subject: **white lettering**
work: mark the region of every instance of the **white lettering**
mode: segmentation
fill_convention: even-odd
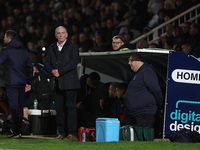
[[[173,131],[177,131],[177,127],[176,129],[177,125],[177,121],[175,121],[175,122],[170,124],[170,130]]]
[[[175,121],[175,122],[170,124],[169,129],[170,127],[170,130],[174,132],[175,131],[179,131],[184,128],[192,131],[197,131],[200,135],[200,125],[194,125],[194,124],[192,121],[190,126],[190,124],[177,124],[177,121]]]

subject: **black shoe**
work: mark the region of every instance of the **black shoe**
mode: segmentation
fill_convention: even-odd
[[[8,138],[21,138],[21,134],[11,133],[13,134],[8,135]]]

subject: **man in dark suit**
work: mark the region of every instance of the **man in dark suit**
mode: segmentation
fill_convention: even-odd
[[[48,48],[48,52],[45,64],[45,67],[48,72],[52,74],[51,80],[53,92],[54,92],[54,96],[57,115],[56,117],[57,121],[57,126],[59,134],[57,138],[58,139],[62,139],[77,140],[77,112],[76,107],[77,93],[77,89],[80,88],[80,85],[77,72],[77,65],[79,61],[79,53],[78,46],[74,43],[72,43],[68,37],[68,34],[66,28],[62,26],[60,26],[56,28],[55,32],[55,36],[57,40],[58,41],[54,43]]]

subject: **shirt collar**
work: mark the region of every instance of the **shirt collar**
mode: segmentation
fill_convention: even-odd
[[[61,44],[60,45],[57,41],[57,46],[59,51],[63,50],[62,49],[62,47],[63,47],[67,40],[66,40]]]

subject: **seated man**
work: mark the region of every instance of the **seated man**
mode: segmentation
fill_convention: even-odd
[[[124,103],[125,93],[127,88],[127,84],[122,82],[122,83],[117,84],[116,89],[116,95],[117,97],[119,102],[121,102],[118,104],[121,104],[119,108],[121,108],[118,110],[120,110],[118,114],[119,115],[118,117],[120,121],[120,125],[122,126],[127,125],[131,125],[132,121],[131,123],[131,119],[129,115],[127,115],[126,108],[125,110]]]
[[[98,73],[97,72],[93,72],[89,74],[90,75],[86,74],[82,75],[80,79],[81,89],[79,89],[78,96],[77,109],[78,107],[78,127],[82,126],[87,127],[94,127],[95,125],[96,118],[103,116],[102,109],[103,109],[104,93],[104,87],[103,83],[100,82],[100,77]]]
[[[33,65],[33,80],[31,86],[31,90],[30,88],[26,91],[26,95],[25,99],[23,113],[24,111],[24,116],[22,124],[23,127],[21,132],[26,135],[29,134],[30,134],[29,125],[30,124],[29,119],[29,109],[33,109],[34,107],[34,100],[36,99],[38,103],[37,109],[50,109],[52,101],[51,100],[50,93],[51,89],[50,88],[50,84],[49,80],[48,75],[43,69],[42,71],[42,66],[39,66],[39,64],[35,63]]]
[[[38,102],[38,104],[37,109],[49,109],[51,105],[50,94],[51,89],[50,88],[50,83],[48,79],[48,76],[45,71],[44,72],[38,64],[33,64],[33,81],[31,87],[32,88],[27,90],[29,91],[26,91],[25,101],[24,104],[24,118],[27,122],[28,118],[28,115],[29,109],[33,109],[34,101],[36,98]]]
[[[45,71],[42,70],[38,64],[33,64],[33,81],[31,86],[31,90],[26,92],[26,97],[24,105],[30,109],[33,109],[33,103],[36,98],[38,102],[38,109],[49,109],[51,105],[50,96],[51,89],[50,88],[50,84],[48,76]]]

